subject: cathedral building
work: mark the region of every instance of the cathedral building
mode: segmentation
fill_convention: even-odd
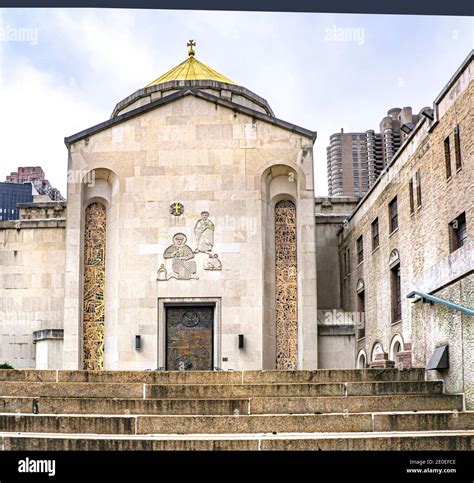
[[[474,408],[473,347],[474,130],[473,125],[474,51],[470,53],[429,109],[424,109],[416,125],[411,125],[405,141],[362,200],[352,197],[315,197],[313,163],[315,132],[277,118],[266,100],[197,60],[191,40],[187,60],[115,105],[110,119],[64,139],[68,150],[68,201],[20,203],[20,220],[0,221],[0,359],[18,368],[117,370],[215,370],[353,368],[428,368],[426,379],[443,379],[449,392],[466,394],[466,407]]]
[[[17,353],[11,362],[17,367],[80,369],[165,369],[176,370],[317,368],[316,261],[312,147],[317,133],[277,118],[266,100],[197,60],[191,40],[187,60],[118,103],[110,119],[64,139],[69,153],[67,204],[21,205],[21,220],[0,226],[4,336]],[[34,332],[35,350],[29,343]]]

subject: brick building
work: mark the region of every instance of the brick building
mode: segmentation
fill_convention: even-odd
[[[19,167],[16,172],[11,172],[6,178],[6,183],[17,184],[31,183],[39,195],[47,195],[51,201],[64,201],[63,197],[58,189],[53,187],[49,181],[48,181],[42,168],[38,166],[29,166],[27,167]]]
[[[341,281],[341,304],[344,311],[352,314],[361,313],[365,316],[357,327],[356,340],[356,366],[389,367],[394,365],[427,367],[436,348],[447,345],[449,353],[449,368],[429,371],[430,376],[444,379],[448,392],[465,392],[468,405],[474,404],[474,331],[470,314],[474,306],[474,133],[473,114],[474,76],[474,52],[471,53],[435,100],[433,110],[425,110],[420,120],[367,195],[362,199],[339,232],[339,246]],[[433,297],[441,298],[441,303],[424,303]],[[418,296],[407,298],[411,292],[416,292]]]

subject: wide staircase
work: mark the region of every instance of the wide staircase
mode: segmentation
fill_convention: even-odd
[[[463,395],[444,394],[442,381],[426,381],[424,369],[368,369],[364,370],[171,372],[149,371],[72,371],[0,370],[0,443],[3,450],[464,450],[474,449],[474,412],[463,411]]]

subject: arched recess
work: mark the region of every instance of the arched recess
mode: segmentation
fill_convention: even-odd
[[[106,206],[102,203],[96,201],[91,203],[86,207],[85,214],[84,241],[83,286],[83,370],[102,370],[104,366],[105,309],[105,285],[106,235]]]
[[[371,361],[375,361],[375,358],[377,354],[382,353],[384,352],[383,347],[381,342],[375,342],[372,348],[371,355]]]
[[[276,369],[296,369],[298,364],[298,357],[297,280],[297,238],[296,205],[292,200],[282,200],[275,204],[275,307],[276,317],[275,321],[276,327]]]
[[[299,177],[294,169],[286,165],[276,165],[266,169],[262,176],[262,249],[264,257],[264,319],[262,331],[263,369],[297,369],[299,362],[299,352],[301,333],[298,323],[298,210],[297,202]]]
[[[82,185],[83,215],[83,221],[82,300],[82,367],[86,370],[104,370],[105,360],[107,309],[107,286],[109,261],[110,231],[110,221],[115,218],[111,215],[114,204],[114,198],[118,190],[118,178],[111,170],[101,168],[91,171],[84,177]]]
[[[365,284],[363,279],[359,278],[356,285],[357,303],[357,317],[356,321],[357,329],[357,338],[360,339],[366,336],[366,318],[365,295]]]
[[[389,355],[389,359],[398,363],[398,352],[400,352],[404,350],[404,343],[402,335],[398,333],[393,336],[393,337],[390,344]]]
[[[393,249],[390,253],[389,258],[389,267],[391,268],[400,263],[400,254],[398,250],[397,249]]]
[[[357,357],[356,365],[357,369],[363,369],[367,367],[368,366],[367,361],[367,355],[365,349],[360,349],[358,354]]]

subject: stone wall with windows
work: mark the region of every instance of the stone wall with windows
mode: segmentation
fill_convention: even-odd
[[[378,361],[394,359],[395,365],[406,365],[426,366],[435,347],[443,341],[458,346],[457,335],[448,331],[442,338],[438,336],[443,325],[455,324],[460,315],[453,310],[436,307],[427,315],[426,304],[414,303],[406,295],[415,290],[435,295],[456,303],[473,306],[473,298],[459,296],[461,287],[469,287],[473,269],[474,199],[474,131],[473,114],[474,84],[473,53],[434,102],[435,119],[422,118],[374,187],[361,202],[339,234],[342,302],[344,311],[351,312],[359,311],[360,299],[357,288],[363,283],[365,314],[365,336],[357,339],[356,357],[364,353],[370,366]],[[463,371],[456,364],[440,376],[449,381],[448,387],[456,391],[460,390]],[[396,341],[402,352],[392,351]],[[472,344],[473,338],[470,334],[464,344]],[[373,222],[378,219],[378,230],[374,231]],[[444,148],[449,137],[449,154]],[[473,352],[474,348],[465,346],[463,350]],[[377,356],[380,352],[386,353],[389,357]],[[362,256],[359,241],[362,236]]]

